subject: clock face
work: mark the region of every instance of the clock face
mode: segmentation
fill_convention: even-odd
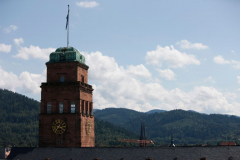
[[[54,121],[52,125],[52,129],[54,133],[59,134],[61,134],[65,132],[66,128],[66,124],[63,120],[59,119],[58,119]]]

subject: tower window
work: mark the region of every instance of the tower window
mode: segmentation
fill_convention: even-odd
[[[60,78],[60,82],[65,82],[65,77],[61,76]]]
[[[51,103],[52,102],[47,102],[47,113],[50,114],[51,114],[51,108],[52,110]]]
[[[84,76],[82,74],[81,79],[82,77],[82,82],[84,82]]]
[[[89,110],[88,101],[85,101],[86,110],[86,114],[89,115]]]
[[[85,115],[84,110],[85,112],[84,104],[84,100],[80,100],[82,101],[81,106],[83,115],[84,113]]]
[[[73,100],[71,103],[71,113],[75,113],[75,102]]]
[[[63,102],[59,102],[59,113],[63,113]]]
[[[93,116],[93,104],[94,103],[90,102],[90,108],[89,106],[90,110],[90,115]]]

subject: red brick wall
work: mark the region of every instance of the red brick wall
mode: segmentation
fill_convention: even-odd
[[[63,76],[65,77],[65,81],[69,82],[74,81],[80,81],[83,79],[80,77],[84,76],[84,83],[88,83],[88,71],[87,73],[88,68],[87,66],[83,68],[82,69],[82,64],[81,64],[78,62],[64,62],[60,63],[47,63],[47,82],[58,82],[60,81],[60,77]]]
[[[94,120],[94,116],[90,115],[90,112],[85,112],[92,110],[91,106],[93,101],[92,96],[92,90],[85,87],[84,89],[84,85],[77,81],[82,81],[82,76],[84,76],[84,83],[88,83],[88,67],[83,65],[78,62],[64,62],[62,63],[47,63],[47,83],[43,83],[41,87],[42,88],[41,97],[41,112],[39,116],[39,146],[42,147],[94,147],[95,145]],[[52,123],[57,119],[62,119],[66,124],[66,131],[62,134],[55,134],[52,129]],[[52,110],[51,114],[47,114],[47,102],[51,102]],[[76,113],[71,113],[71,103],[73,100],[75,103],[75,109]],[[59,113],[59,102],[63,102],[63,113]],[[90,124],[87,128],[91,128],[90,134],[87,134],[86,129],[86,124],[88,121]],[[61,75],[65,77],[65,83],[59,83]],[[57,144],[57,140],[61,140],[61,145]],[[83,105],[84,108],[82,108],[82,103]]]
[[[77,114],[77,126],[76,123],[76,113],[70,114],[43,114],[39,116],[39,147],[95,147],[95,143],[94,122],[94,117],[86,116],[83,117],[81,114]],[[62,119],[66,124],[66,131],[62,134],[55,134],[52,129],[52,123],[57,119]],[[87,121],[89,121],[91,125],[91,127],[90,134],[87,134],[86,129],[86,125]],[[62,143],[60,145],[56,142],[60,139]],[[77,138],[76,135],[76,126],[77,128]]]

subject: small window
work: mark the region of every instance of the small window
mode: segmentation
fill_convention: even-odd
[[[65,82],[65,77],[61,76],[63,77],[60,77],[60,82]]]
[[[85,110],[84,107],[84,101],[83,99],[81,105],[82,111],[83,115]]]
[[[89,106],[90,110],[90,114],[92,117],[93,113],[93,104],[94,103],[90,102],[90,108]]]
[[[75,113],[75,102],[72,101],[71,104],[71,113]]]
[[[87,115],[89,110],[88,104],[88,101],[85,101],[85,104]]]
[[[59,102],[59,113],[63,113],[63,102]]]
[[[51,114],[51,102],[47,102],[47,113],[50,114]]]
[[[84,76],[82,74],[81,79],[82,77],[82,82],[84,82]]]

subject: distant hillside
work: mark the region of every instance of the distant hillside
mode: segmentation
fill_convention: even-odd
[[[139,137],[139,133],[135,133],[117,126],[114,125],[108,122],[102,121],[100,121],[95,118],[95,137],[96,141],[95,143],[96,147],[103,146],[110,146],[123,145],[122,143],[118,141],[119,138],[132,139],[138,139]],[[124,145],[126,145],[125,143]]]
[[[151,114],[135,112],[137,118],[126,118],[128,115],[128,109],[117,108],[119,109],[112,108],[110,111],[106,109],[101,111],[101,117],[98,117],[98,114],[95,114],[97,118],[104,120],[123,127],[138,134],[139,133],[141,121],[145,121],[146,129],[147,134],[148,138],[155,140],[155,144],[159,144],[170,143],[170,137],[172,132],[174,136],[175,143],[180,144],[195,144],[200,143],[217,144],[223,141],[234,141],[238,143],[238,139],[240,138],[240,118],[235,116],[224,115],[216,114],[211,114],[209,115],[191,111],[177,110],[168,111],[160,113],[155,113]],[[130,113],[135,113],[131,110],[129,110]],[[117,120],[113,119],[117,116]],[[124,112],[127,115],[123,115]],[[119,121],[123,123],[115,122]]]
[[[145,115],[145,113],[141,112],[137,112],[137,111],[124,108],[108,108],[104,109],[95,111],[94,115],[100,120],[107,121],[113,124],[120,126],[132,120],[133,119],[140,117]]]
[[[155,110],[151,110],[147,112],[144,113],[150,114],[155,113],[159,113],[166,112],[166,110],[165,110],[153,109]]]
[[[38,142],[38,117],[40,104],[39,102],[22,95],[6,90],[4,90],[0,89],[0,146],[4,146],[6,144],[12,144],[18,146],[24,146],[29,145],[36,146]]]
[[[172,132],[175,140],[175,144],[196,144],[200,143],[217,144],[223,141],[234,141],[239,144],[238,139],[240,139],[240,118],[236,116],[213,114],[208,115],[199,113],[194,111],[175,110],[158,113],[157,112],[150,114],[122,108],[110,108],[106,109],[94,111],[95,119],[96,146],[102,146],[123,145],[116,140],[119,138],[132,138],[137,139],[139,136],[141,121],[145,121],[147,135],[148,139],[154,140],[155,145],[161,145],[165,143],[170,143],[170,136]],[[17,146],[37,146],[38,140],[38,117],[40,104],[39,102],[22,95],[5,90],[0,89],[0,147],[9,144]],[[119,125],[118,127],[114,125],[113,124]]]
[[[100,109],[93,109],[93,112],[95,112]]]
[[[5,146],[3,145],[9,144],[13,146],[38,146],[38,126],[39,128],[38,120],[40,109],[40,103],[37,101],[29,98],[23,95],[6,90],[0,89],[0,147]],[[119,145],[122,144],[116,140],[119,138],[138,138],[138,134],[132,132],[104,121],[100,121],[95,118],[95,135],[96,133],[95,140],[96,146],[104,146]]]

